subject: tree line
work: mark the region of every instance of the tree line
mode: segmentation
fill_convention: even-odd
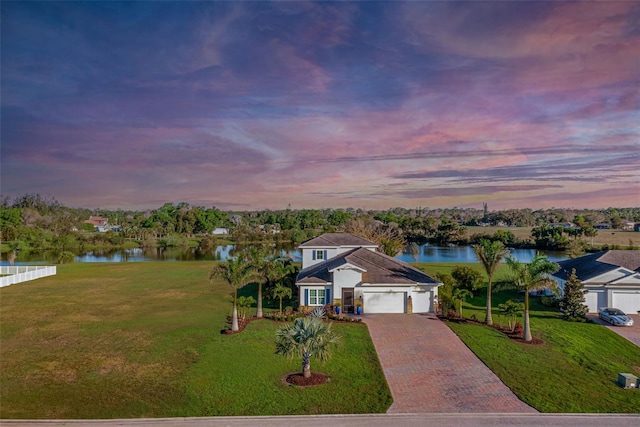
[[[619,228],[627,221],[640,222],[640,208],[612,208],[597,210],[553,209],[511,209],[491,212],[485,203],[482,209],[468,208],[435,209],[421,208],[394,208],[386,210],[340,209],[294,209],[247,211],[224,211],[215,207],[192,206],[187,203],[167,203],[156,209],[142,211],[75,208],[65,206],[53,198],[47,198],[37,194],[27,194],[14,198],[0,197],[0,239],[24,250],[42,251],[47,250],[63,251],[99,248],[121,247],[128,241],[141,246],[180,246],[189,244],[188,238],[196,237],[204,245],[212,245],[211,234],[216,228],[225,228],[236,243],[246,243],[271,240],[277,243],[287,242],[296,244],[325,232],[345,231],[368,238],[379,244],[387,254],[394,254],[407,245],[421,245],[428,242],[436,244],[477,244],[483,239],[497,240],[510,247],[532,247],[563,250],[567,249],[584,250],[598,223],[610,223],[613,228]],[[492,234],[482,233],[469,234],[468,227],[480,225],[514,227],[533,227],[530,238],[521,241],[509,230],[498,230]],[[93,226],[84,222],[92,215],[106,218],[119,231],[104,233],[92,233]],[[566,228],[555,224],[572,222],[576,227]]]

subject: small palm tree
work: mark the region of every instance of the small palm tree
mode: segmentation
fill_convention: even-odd
[[[288,287],[287,287],[280,283],[278,283],[272,290],[272,294],[274,298],[279,298],[279,312],[282,313],[283,298],[288,297],[286,298],[291,298],[292,296],[292,290]]]
[[[538,290],[546,288],[552,289],[557,286],[555,281],[548,276],[558,271],[559,267],[556,263],[550,262],[544,254],[537,253],[533,260],[528,264],[520,262],[512,256],[507,257],[506,261],[512,273],[512,278],[507,281],[507,286],[517,288],[525,291],[524,316],[524,323],[523,340],[528,342],[532,340],[529,315],[529,292],[533,290]]]
[[[302,371],[305,378],[311,377],[310,359],[313,356],[323,362],[329,359],[331,355],[331,346],[338,345],[339,337],[332,332],[330,323],[326,323],[315,317],[296,318],[293,324],[288,324],[278,329],[276,333],[276,349],[275,353],[284,355],[290,358],[297,357],[302,357]]]
[[[452,292],[452,296],[454,300],[458,302],[458,313],[459,317],[463,318],[462,309],[462,305],[468,297],[473,296],[473,294],[468,289],[460,288],[454,288]]]
[[[210,280],[221,278],[226,281],[233,291],[233,305],[231,331],[239,331],[238,320],[238,310],[237,303],[238,301],[237,290],[251,283],[261,280],[261,276],[256,272],[253,266],[245,260],[244,256],[240,255],[238,257],[231,259],[224,263],[217,264],[211,271],[209,277]]]
[[[483,266],[488,277],[488,282],[486,302],[486,325],[492,325],[491,307],[492,279],[494,274],[503,258],[509,254],[509,252],[500,241],[491,241],[486,239],[482,239],[479,244],[473,246],[474,253]]]

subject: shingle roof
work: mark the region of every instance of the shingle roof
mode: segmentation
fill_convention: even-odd
[[[621,267],[634,271],[640,271],[640,251],[612,250],[608,250],[586,255],[578,258],[566,260],[559,262],[560,270],[553,275],[566,281],[574,268],[578,277],[582,281],[588,280],[615,269]]]
[[[355,247],[368,246],[377,246],[376,244],[368,240],[346,233],[325,233],[317,237],[302,243],[299,247],[330,247],[351,246]]]
[[[302,284],[323,284],[331,281],[330,270],[337,268],[348,263],[364,270],[362,281],[368,284],[414,284],[419,283],[438,284],[438,281],[415,268],[401,261],[378,252],[375,252],[365,248],[357,248],[345,252],[333,258],[302,270],[298,275],[296,282]]]

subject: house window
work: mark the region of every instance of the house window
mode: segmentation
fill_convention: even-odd
[[[325,303],[325,291],[324,289],[318,290],[313,289],[309,290],[309,305],[324,305]]]
[[[324,251],[322,250],[317,250],[315,259],[319,260],[323,260],[324,258]]]

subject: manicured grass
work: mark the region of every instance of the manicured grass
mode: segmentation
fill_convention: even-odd
[[[640,349],[625,339],[604,327],[593,323],[575,323],[562,320],[558,311],[541,305],[538,298],[531,298],[531,323],[533,336],[543,340],[544,344],[532,345],[508,338],[503,333],[483,325],[471,324],[447,323],[450,327],[463,341],[520,399],[542,412],[578,412],[637,413],[640,409],[640,393],[636,390],[625,390],[616,385],[618,373],[631,372],[640,377]],[[481,296],[471,300],[464,308],[465,316],[475,315],[483,321],[485,298]],[[524,294],[510,291],[496,293],[492,298],[494,307],[508,299],[523,300]],[[506,323],[506,319],[500,319],[497,309],[493,313],[494,322]]]
[[[206,279],[213,263],[195,262],[149,262],[145,263],[84,263],[60,265],[55,276],[0,289],[0,383],[0,418],[102,418],[329,413],[384,412],[391,403],[391,397],[365,324],[333,324],[336,331],[343,336],[342,345],[334,351],[334,357],[324,366],[312,362],[312,369],[327,373],[333,381],[316,388],[302,389],[283,385],[280,380],[286,373],[300,370],[300,362],[274,355],[274,336],[278,324],[265,320],[252,322],[241,334],[226,336],[220,334],[230,309],[228,285],[220,282],[213,285]]]

